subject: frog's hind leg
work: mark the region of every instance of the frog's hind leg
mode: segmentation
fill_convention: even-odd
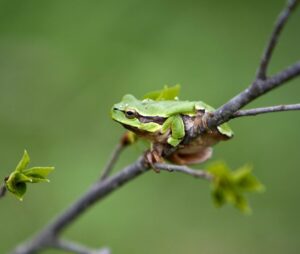
[[[203,162],[209,159],[212,155],[213,149],[210,147],[206,147],[201,149],[196,152],[192,153],[180,153],[180,151],[178,151],[171,155],[168,159],[169,160],[174,163],[180,165],[198,164]]]

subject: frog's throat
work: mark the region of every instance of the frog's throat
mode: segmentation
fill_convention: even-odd
[[[160,130],[154,131],[153,132],[144,130],[130,125],[122,124],[123,126],[124,127],[129,130],[136,134],[138,137],[146,139],[151,141],[152,142],[166,143],[168,138],[170,134],[170,131],[164,132],[166,133],[161,133],[161,131]]]

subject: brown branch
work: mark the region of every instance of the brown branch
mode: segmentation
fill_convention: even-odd
[[[271,35],[264,52],[261,59],[260,65],[257,71],[256,79],[259,80],[259,79],[264,80],[266,79],[266,75],[268,66],[271,59],[272,54],[275,47],[277,45],[278,39],[291,13],[296,7],[299,2],[299,0],[291,0],[287,2],[287,6],[282,11],[278,17]]]
[[[119,142],[121,143],[118,143],[113,152],[111,156],[103,170],[100,179],[100,181],[102,181],[108,177],[112,170],[121,153],[125,147],[123,143]]]
[[[69,252],[80,254],[109,254],[111,253],[109,249],[107,248],[95,249],[91,249],[76,243],[64,240],[57,240],[52,247],[58,249],[63,250]]]
[[[60,215],[56,218],[40,232],[38,236],[31,241],[27,243],[22,244],[15,249],[12,253],[17,254],[30,254],[35,253],[40,250],[46,247],[52,247],[55,245],[55,241],[60,233],[64,230],[76,219],[81,215],[89,208],[94,204],[102,199],[115,190],[119,188],[124,184],[132,180],[148,170],[145,166],[145,164],[142,157],[134,163],[125,168],[119,172],[115,175],[104,180],[96,182],[87,192]]]
[[[2,183],[0,187],[0,198],[4,197],[6,193],[7,189],[6,188],[5,183]]]
[[[182,166],[170,164],[162,163],[157,163],[154,165],[156,169],[163,170],[170,172],[176,171],[174,172],[180,172],[197,178],[201,178],[209,181],[213,179],[213,177],[209,172],[202,170],[198,170],[200,169],[195,170],[186,166]]]
[[[253,100],[270,91],[284,84],[288,81],[300,75],[300,61],[280,72],[272,77],[267,79],[263,81],[261,80],[256,81],[246,89],[236,96],[234,97],[228,102],[216,110],[213,115],[209,117],[207,123],[210,128],[212,128],[221,124],[228,121],[236,111],[253,101]]]
[[[112,170],[122,151],[128,146],[135,142],[133,139],[132,133],[131,133],[128,131],[126,131],[122,136],[112,153],[111,156],[103,170],[100,178],[99,181],[102,181],[108,177]]]
[[[30,241],[17,247],[12,253],[17,254],[31,254],[45,248],[55,247],[56,241],[60,233],[64,230],[76,219],[94,204],[113,192],[124,184],[129,182],[138,176],[148,171],[142,157],[133,164],[125,168],[115,175],[109,178],[103,177],[103,181],[96,182],[86,193],[42,230],[38,235]],[[230,120],[235,113],[241,108],[260,96],[294,78],[300,75],[300,62],[298,62],[270,78],[266,78],[266,71],[274,48],[281,32],[291,12],[296,6],[299,0],[293,0],[288,3],[287,7],[281,14],[276,24],[270,40],[267,44],[266,49],[259,67],[257,76],[254,82],[246,89],[219,108],[211,115],[207,116],[207,124],[209,128],[213,128],[220,124]],[[198,177],[210,180],[212,178],[203,171],[190,171],[190,168],[178,166],[157,165],[163,170],[169,170],[177,171]],[[203,129],[199,128],[199,131],[192,135],[191,138],[202,134]],[[111,170],[112,166],[108,163],[107,169],[107,176]],[[114,158],[110,162],[114,164]],[[189,142],[186,138],[184,142]]]
[[[244,110],[240,110],[234,113],[231,117],[232,118],[234,118],[246,116],[254,116],[259,114],[272,113],[276,112],[289,111],[300,110],[300,104],[292,104],[288,105],[281,105],[266,107],[257,108]]]
[[[255,99],[268,92],[278,87],[288,81],[300,75],[300,61],[282,71],[270,78],[266,78],[266,71],[274,49],[276,45],[280,35],[285,25],[287,20],[299,2],[299,0],[289,0],[285,9],[281,13],[278,18],[271,36],[267,44],[266,49],[263,54],[262,60],[258,69],[256,78],[252,84],[246,89],[239,94],[234,97],[215,111],[213,116],[208,118],[207,124],[209,128],[213,128],[229,120],[233,114],[244,106],[248,104]]]

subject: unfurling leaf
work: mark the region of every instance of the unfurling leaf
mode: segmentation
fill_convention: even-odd
[[[48,174],[54,170],[54,167],[33,167],[28,169],[24,169],[28,166],[30,160],[29,156],[26,150],[25,150],[23,156],[21,160],[18,164],[15,170],[7,177],[5,181],[5,185],[8,191],[9,191],[16,196],[19,200],[23,200],[23,197],[26,192],[26,183],[30,183],[49,182],[47,178]]]
[[[212,195],[214,202],[217,207],[220,207],[227,203],[230,203],[244,213],[250,213],[251,209],[246,198],[244,197],[245,192],[260,192],[264,190],[264,187],[252,173],[252,169],[248,164],[234,171],[231,170],[225,163],[221,162],[217,162],[209,165],[208,171],[213,175],[212,188]]]
[[[50,172],[51,173],[54,169],[54,167],[34,167],[27,169],[22,172],[27,176],[31,177],[46,178]]]
[[[226,202],[226,200],[223,192],[218,189],[214,189],[212,192],[212,194],[213,200],[216,206],[219,207],[223,206]]]
[[[30,158],[26,150],[24,150],[23,156],[21,160],[19,162],[15,170],[20,172],[24,169],[26,168],[30,161]]]
[[[144,95],[144,99],[150,99],[159,101],[164,100],[175,100],[179,94],[180,90],[180,86],[178,83],[177,85],[170,87],[169,88],[166,84],[163,89],[147,93],[148,94]]]
[[[246,165],[233,172],[232,175],[234,181],[237,187],[243,191],[252,192],[257,192],[264,191],[264,187],[252,173],[252,169],[251,167]]]
[[[26,191],[26,182],[32,182],[32,180],[23,174],[18,172],[19,171],[14,171],[8,178],[6,181],[6,186],[7,190],[14,194],[19,200],[22,200],[24,195]]]

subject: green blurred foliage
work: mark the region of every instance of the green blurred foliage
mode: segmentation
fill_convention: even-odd
[[[36,164],[56,166],[56,170],[51,176],[51,184],[32,185],[24,202],[18,202],[8,194],[0,203],[1,232],[0,253],[6,253],[19,242],[25,240],[77,198],[97,179],[111,151],[123,132],[120,126],[112,121],[109,116],[110,107],[126,93],[131,93],[139,97],[149,91],[159,89],[165,84],[174,85],[178,83],[182,85],[181,99],[202,100],[213,106],[217,107],[243,89],[252,81],[263,48],[268,37],[275,18],[283,5],[283,0],[265,1],[164,1],[111,0],[69,1],[65,0],[37,1],[0,0],[0,116],[1,122],[0,141],[0,177],[5,178],[14,166],[24,148],[28,149]],[[214,159],[223,159],[234,168],[249,162],[254,166],[254,174],[266,185],[267,191],[262,195],[251,195],[250,199],[254,213],[250,216],[242,216],[232,208],[216,209],[210,200],[208,184],[180,174],[156,173],[151,172],[130,183],[91,209],[66,231],[66,236],[92,246],[110,246],[114,253],[190,253],[221,254],[232,253],[298,253],[299,247],[300,224],[297,219],[300,212],[299,197],[297,190],[300,175],[299,164],[299,134],[300,118],[298,112],[285,112],[233,120],[230,124],[236,134],[233,140],[215,146]],[[274,73],[299,59],[300,34],[299,30],[300,14],[299,9],[288,23],[272,60],[270,71]],[[250,107],[299,102],[300,82],[299,78],[252,103]],[[115,170],[133,161],[142,151],[138,145],[125,151]],[[51,250],[44,253],[59,253]]]
[[[165,85],[162,89],[150,92],[143,96],[143,98],[148,99],[156,100],[158,101],[171,100],[175,100],[179,98],[180,90],[180,86],[178,83],[177,85],[171,86]]]
[[[225,163],[221,161],[217,161],[209,165],[208,170],[213,176],[212,184],[212,197],[216,206],[220,207],[226,204],[231,204],[242,212],[246,214],[251,214],[251,209],[249,203],[245,196],[245,193],[250,192],[262,192],[265,188],[261,182],[253,175],[251,166],[245,165],[235,170],[233,170]]]
[[[15,195],[20,201],[22,201],[27,189],[27,183],[36,183],[49,182],[51,181],[47,178],[49,173],[51,173],[54,169],[54,167],[37,167],[27,168],[28,164],[30,163],[30,159],[29,155],[26,150],[25,150],[23,155],[21,159],[13,172],[11,172],[9,176],[5,179],[5,185],[8,191]],[[44,200],[47,200],[46,196]]]

